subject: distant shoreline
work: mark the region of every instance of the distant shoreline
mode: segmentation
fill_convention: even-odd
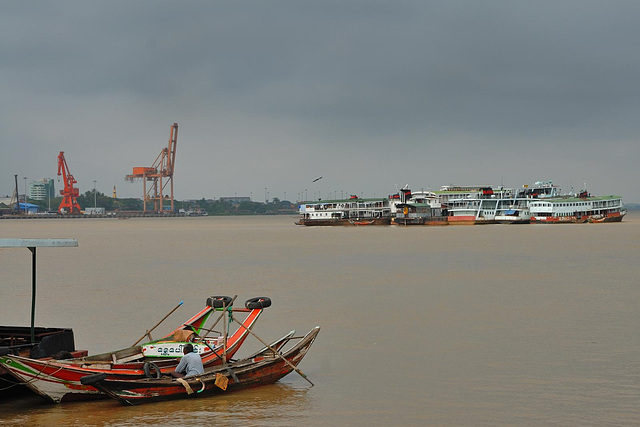
[[[217,215],[213,214],[205,215],[189,215],[174,213],[141,213],[111,214],[71,215],[41,215],[37,214],[17,215],[0,215],[0,220],[34,220],[87,219],[119,219],[142,218],[192,218],[212,216],[215,217],[237,217],[260,216],[296,216],[298,213],[274,214],[233,214]]]

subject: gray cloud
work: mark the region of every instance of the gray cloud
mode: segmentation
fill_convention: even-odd
[[[294,198],[310,186],[314,177],[325,175],[313,188],[324,197],[330,192],[389,194],[405,182],[416,188],[456,183],[483,183],[516,186],[542,179],[553,179],[565,189],[587,182],[593,193],[620,193],[629,201],[640,201],[637,182],[639,90],[640,56],[638,52],[640,6],[635,2],[512,2],[508,1],[394,2],[373,1],[107,2],[10,2],[0,6],[0,79],[3,96],[0,123],[3,130],[0,193],[10,193],[13,173],[36,178],[54,175],[57,151],[66,150],[69,165],[85,192],[96,178],[105,193],[117,184],[121,196],[136,196],[141,190],[122,181],[132,167],[150,164],[166,142],[171,123],[181,123],[175,179],[177,197],[216,197],[238,193],[261,200],[266,186],[271,197]]]

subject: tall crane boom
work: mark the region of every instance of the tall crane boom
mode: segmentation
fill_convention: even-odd
[[[79,214],[81,210],[76,198],[79,196],[79,189],[73,187],[77,182],[73,176],[69,171],[63,151],[61,151],[58,156],[58,176],[62,175],[64,184],[64,189],[59,192],[64,197],[58,209],[59,213],[64,214]]]
[[[143,182],[143,210],[147,212],[147,202],[153,201],[155,212],[164,212],[164,198],[170,199],[170,211],[174,210],[173,176],[174,172],[178,132],[178,124],[174,123],[170,129],[170,136],[168,146],[162,149],[151,167],[134,167],[132,174],[126,175],[125,180],[131,182],[141,179]],[[170,195],[162,196],[167,185],[170,185]],[[150,188],[147,190],[147,182],[151,182]]]
[[[13,210],[17,213],[19,210],[20,212],[19,203],[19,196],[18,185],[17,176],[19,175],[14,175],[15,183],[15,187],[14,192],[11,198],[10,205],[11,206],[13,206]],[[26,194],[25,196],[25,204],[26,202]],[[14,206],[14,202],[15,200],[15,204]]]

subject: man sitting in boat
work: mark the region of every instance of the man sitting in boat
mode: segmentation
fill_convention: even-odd
[[[196,375],[200,375],[204,373],[204,370],[201,358],[199,354],[193,352],[194,348],[191,343],[187,343],[182,350],[184,354],[176,368],[175,371],[171,372],[172,377],[177,378],[182,378]]]

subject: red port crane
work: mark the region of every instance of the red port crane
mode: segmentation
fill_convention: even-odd
[[[151,167],[134,167],[132,174],[126,175],[125,180],[131,182],[141,179],[143,182],[143,210],[147,212],[147,202],[153,201],[155,212],[160,212],[169,211],[169,209],[165,209],[163,203],[165,198],[170,200],[170,211],[174,210],[173,178],[178,132],[178,124],[174,123],[170,129],[170,136],[168,146],[161,151]],[[170,195],[163,196],[166,185],[170,185]],[[151,182],[151,184],[147,190],[147,182]]]
[[[59,192],[64,197],[58,209],[59,213],[64,214],[80,214],[81,208],[77,201],[77,197],[79,196],[79,189],[73,187],[77,182],[73,176],[69,171],[63,151],[61,151],[58,156],[58,176],[62,175],[64,183],[64,189]]]

